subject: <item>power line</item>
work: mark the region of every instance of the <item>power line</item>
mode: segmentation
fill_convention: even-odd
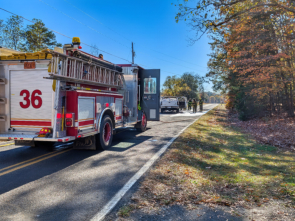
[[[178,74],[168,71],[161,69],[159,69],[163,72],[170,73],[171,74],[180,76],[182,75]],[[147,67],[148,68],[152,68],[152,67],[142,64],[137,64],[140,66]]]
[[[120,59],[129,62],[127,63],[132,63],[132,62],[126,59],[115,55],[100,49],[96,47],[94,47],[84,42],[80,42],[83,44],[91,48],[99,50],[105,53]],[[9,11],[2,8],[0,8],[0,10],[2,10],[13,15],[19,16],[20,17],[27,21],[31,22],[32,23],[34,24],[37,23],[24,17]],[[72,38],[66,35],[54,30],[49,28],[45,26],[43,27],[45,27],[49,30],[53,31],[54,32],[67,38],[72,39]],[[181,76],[182,75],[178,74],[168,71],[164,70],[161,71],[175,75],[177,75]],[[139,64],[140,66],[144,66],[150,68],[152,68],[146,65],[140,64]],[[161,60],[163,60],[162,58]],[[167,62],[169,62],[168,60]]]
[[[101,34],[103,33],[99,32],[95,29],[85,24],[74,18],[70,16],[58,9],[43,1],[44,0],[38,0],[41,2],[56,10],[61,13],[77,22],[98,33]],[[204,72],[202,71],[196,70],[193,68],[178,64],[177,64],[173,62],[169,61],[168,61],[160,58],[156,58],[158,59],[175,65],[183,67],[188,68],[195,71]],[[86,13],[79,9],[81,11],[91,18],[98,22],[102,24],[102,23],[97,20]],[[121,43],[115,40],[115,39],[109,38],[112,39],[114,41],[118,42],[120,45]],[[127,46],[122,44],[122,45],[128,48]],[[150,54],[144,53],[145,54],[149,55]],[[77,8],[77,7],[73,5],[73,6]],[[68,2],[66,0],[64,1]],[[139,52],[142,53],[144,52]],[[171,55],[170,57],[172,57]]]
[[[120,59],[123,60],[128,61],[126,62],[131,63],[130,61],[126,59],[115,55],[100,49],[96,47],[94,47],[86,43],[82,42],[81,43],[91,48],[99,50],[105,53]],[[36,22],[30,20],[24,17],[17,14],[11,12],[2,8],[0,8],[0,10],[2,10],[13,15],[19,16],[20,17],[27,21],[28,21],[35,24]],[[72,39],[72,38],[66,35],[54,30],[49,28],[45,26],[43,27],[45,27],[49,30],[53,31],[54,32],[67,38]]]
[[[105,25],[101,22],[96,19],[79,8],[66,0],[63,0],[80,11],[86,15],[100,24],[104,25],[106,27],[110,30],[123,37],[128,40],[133,41],[127,38],[123,35],[122,35]],[[156,52],[175,59],[180,61],[195,65],[196,66],[203,68],[207,68],[205,67],[203,67],[199,65],[194,64],[194,63],[183,60],[161,52],[151,49],[148,49],[155,52]],[[43,0],[39,0],[41,1]],[[169,62],[168,60],[167,62]],[[183,67],[185,67],[184,65]]]
[[[63,0],[66,2],[83,13],[100,24],[104,26],[110,30],[114,32],[119,35],[120,35],[118,32],[112,29],[96,19],[82,10],[78,7],[77,7],[71,3],[66,0]],[[131,42],[132,42],[132,40],[122,35],[121,36],[123,37],[127,40]]]
[[[91,27],[86,24],[85,24],[78,20],[72,17],[60,10],[54,7],[47,3],[42,0],[38,0],[41,2],[47,5],[57,11],[61,13],[75,21],[81,24],[94,31],[98,33],[99,34],[103,35],[108,38],[124,46],[125,47],[129,48],[129,46],[127,46],[124,44],[123,44],[120,42],[110,37],[109,36],[102,33]]]
[[[185,66],[179,64],[173,63],[175,62],[168,61],[164,59],[155,57],[156,58],[165,62],[166,62],[179,66],[191,69],[192,70],[197,71],[201,73],[205,73],[204,72],[199,70],[195,70],[194,68]],[[149,54],[143,52],[139,52],[140,54],[144,54],[149,55]]]
[[[208,68],[206,67],[202,67],[204,66],[197,65],[191,62],[185,61],[178,58],[174,57],[170,55],[165,54],[161,52],[151,49],[148,49],[164,55],[178,60],[184,62],[195,65],[196,66],[203,68]]]

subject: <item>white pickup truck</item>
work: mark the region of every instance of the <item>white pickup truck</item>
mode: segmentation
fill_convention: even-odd
[[[161,113],[162,113],[167,110],[172,111],[177,111],[175,112],[179,113],[179,104],[178,97],[170,96],[166,96],[161,98]]]

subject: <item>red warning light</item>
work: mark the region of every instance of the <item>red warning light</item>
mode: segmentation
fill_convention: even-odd
[[[74,124],[73,123],[72,119],[66,119],[66,126],[70,127]]]
[[[106,107],[109,107],[109,103],[106,103]]]
[[[66,113],[66,118],[72,118],[73,116],[73,114],[71,113]]]

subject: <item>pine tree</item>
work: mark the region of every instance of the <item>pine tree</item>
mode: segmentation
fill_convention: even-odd
[[[29,25],[28,25],[24,33],[24,36],[26,40],[24,44],[22,44],[21,50],[24,51],[31,52],[35,52],[40,51],[47,48],[52,49],[56,46],[56,47],[60,47],[63,46],[59,43],[57,43],[55,34],[47,28],[46,28],[44,23],[39,19],[33,19],[34,23],[35,24]]]

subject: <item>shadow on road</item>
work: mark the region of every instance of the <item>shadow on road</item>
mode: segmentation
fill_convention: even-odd
[[[94,150],[76,150],[72,149],[72,143],[65,144],[57,143],[52,148],[44,147],[34,147],[24,146],[7,150],[0,153],[0,189],[0,194],[10,191],[21,186],[57,172],[93,156],[107,152],[123,152],[151,138],[151,136],[138,136],[141,132],[133,131],[125,131],[125,132],[114,135],[112,147],[108,151]],[[45,159],[35,163],[34,162],[44,158],[40,156],[47,157],[67,149],[71,149],[68,151],[47,159]],[[12,171],[8,173],[1,176],[1,172]],[[25,165],[23,169],[21,165]]]

